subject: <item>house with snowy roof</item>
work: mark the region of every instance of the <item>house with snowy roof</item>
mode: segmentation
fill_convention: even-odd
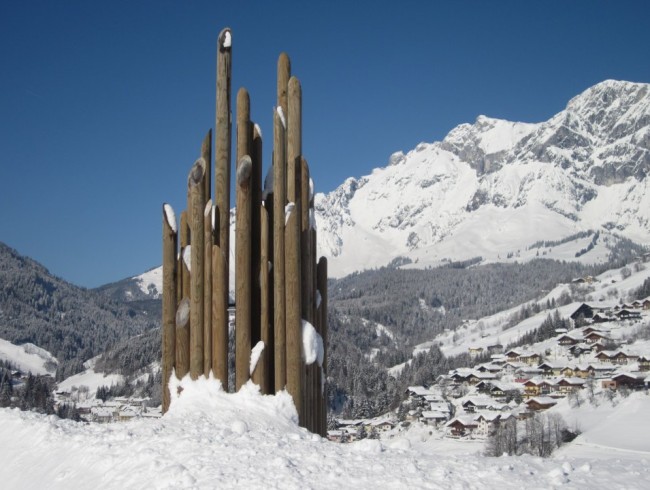
[[[578,338],[575,334],[571,334],[565,333],[567,334],[560,335],[557,340],[558,344],[564,346],[572,346],[577,344],[581,342],[582,340],[582,335]]]
[[[546,396],[541,396],[539,397],[534,397],[529,399],[525,403],[529,411],[536,411],[545,410],[557,404],[557,400],[553,398]]]
[[[473,417],[465,416],[460,416],[462,417],[457,417],[450,421],[446,426],[449,431],[449,434],[453,437],[462,437],[469,436],[478,428],[478,424]]]
[[[638,390],[646,387],[646,383],[647,373],[635,372],[620,372],[620,373],[613,375],[609,383],[603,383],[603,387],[618,389],[622,387],[626,387],[633,390]]]
[[[573,377],[569,377],[565,378],[561,378],[555,385],[555,392],[556,392],[562,395],[566,395],[574,391],[579,390],[583,388],[585,384],[585,380],[581,378]]]
[[[477,425],[476,429],[473,432],[475,436],[482,437],[486,437],[493,433],[499,425],[501,420],[501,414],[495,413],[480,413],[475,417],[475,421]]]
[[[550,381],[546,379],[533,378],[523,383],[524,389],[524,397],[529,398],[536,397],[542,395],[548,395],[554,391],[554,384]]]
[[[545,361],[538,365],[538,367],[542,372],[545,377],[559,376],[563,368],[567,368],[565,364],[556,363],[549,361]]]
[[[542,359],[540,354],[533,352],[528,352],[520,354],[519,361],[520,361],[530,366],[536,366],[540,363]]]
[[[422,412],[420,419],[421,422],[427,425],[438,427],[445,423],[449,418],[449,413],[445,413],[434,410],[427,410]]]
[[[594,357],[602,363],[607,363],[619,365],[625,365],[638,359],[637,355],[624,352],[625,351],[619,350],[611,351],[603,350]]]

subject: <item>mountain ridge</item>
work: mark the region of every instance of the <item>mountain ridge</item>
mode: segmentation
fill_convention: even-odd
[[[420,144],[407,153],[397,152],[390,156],[387,166],[375,169],[367,176],[346,179],[340,187],[327,194],[317,194],[315,200],[319,253],[329,258],[331,275],[339,277],[358,270],[386,265],[397,257],[405,257],[419,267],[439,264],[446,260],[464,260],[481,255],[488,261],[502,260],[510,252],[520,250],[540,240],[558,240],[576,233],[594,230],[611,237],[611,231],[641,243],[650,242],[650,182],[646,177],[650,169],[650,84],[607,80],[589,88],[569,101],[565,110],[542,123],[520,123],[479,116],[473,124],[462,124],[451,130],[442,141]],[[583,261],[603,261],[607,253],[602,248],[582,257]]]

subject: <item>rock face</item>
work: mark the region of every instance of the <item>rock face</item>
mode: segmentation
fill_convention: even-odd
[[[357,270],[385,265],[397,257],[408,257],[420,266],[481,256],[488,260],[499,260],[538,241],[554,241],[587,230],[600,231],[605,240],[611,232],[641,243],[650,242],[650,199],[648,174],[650,170],[650,85],[608,80],[590,88],[570,101],[565,109],[544,123],[532,124],[506,121],[479,116],[474,124],[463,124],[455,128],[440,142],[422,143],[406,154],[398,152],[390,156],[388,165],[358,179],[350,178],[330,194],[316,196],[317,220],[319,231],[319,253],[330,257],[332,274],[340,276]],[[596,248],[581,260],[598,260]],[[572,258],[556,253],[556,258]]]

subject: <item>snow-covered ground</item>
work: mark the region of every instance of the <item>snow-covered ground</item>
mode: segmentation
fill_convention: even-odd
[[[34,375],[44,375],[48,374],[53,375],[56,371],[58,361],[47,351],[30,343],[19,345],[15,345],[8,341],[0,338],[0,360],[8,361],[21,371],[25,373],[31,372]]]
[[[583,437],[587,441],[595,440],[587,455],[567,449],[554,458],[545,460],[529,456],[490,458],[482,457],[480,443],[434,439],[424,430],[409,431],[390,440],[366,440],[349,444],[332,443],[297,427],[295,409],[288,395],[262,396],[251,383],[234,395],[224,393],[217,381],[201,379],[195,382],[183,380],[183,394],[173,402],[169,412],[161,419],[109,424],[83,424],[16,410],[0,409],[0,478],[3,488],[38,489],[171,488],[319,488],[546,489],[550,488],[639,489],[648,488],[650,480],[650,435],[647,423],[622,435],[617,424],[598,433],[598,425]],[[639,393],[618,404],[619,420],[630,417],[639,423],[650,410],[650,397]],[[626,442],[624,459],[613,445],[634,438],[634,453]]]
[[[83,386],[88,398],[94,398],[97,390],[101,386],[109,387],[124,381],[124,377],[119,374],[108,374],[95,372],[93,364],[84,371],[75,375],[69,377],[58,384],[57,391],[72,392],[75,388],[79,389]]]

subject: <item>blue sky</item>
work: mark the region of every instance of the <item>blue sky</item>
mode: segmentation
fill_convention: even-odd
[[[207,130],[214,126],[216,34],[225,26],[233,28],[233,93],[244,85],[251,94],[252,118],[261,125],[265,139],[265,169],[269,165],[277,56],[286,50],[303,88],[303,148],[319,191],[330,192],[349,176],[361,176],[386,163],[391,153],[443,138],[457,124],[474,121],[478,115],[540,123],[564,108],[569,99],[593,84],[609,78],[649,83],[650,2],[642,1],[378,1],[140,1],[0,1],[0,240],[44,264],[50,271],[78,285],[93,287],[137,274],[160,263],[161,204],[169,201],[178,213],[184,206],[186,176]]]

